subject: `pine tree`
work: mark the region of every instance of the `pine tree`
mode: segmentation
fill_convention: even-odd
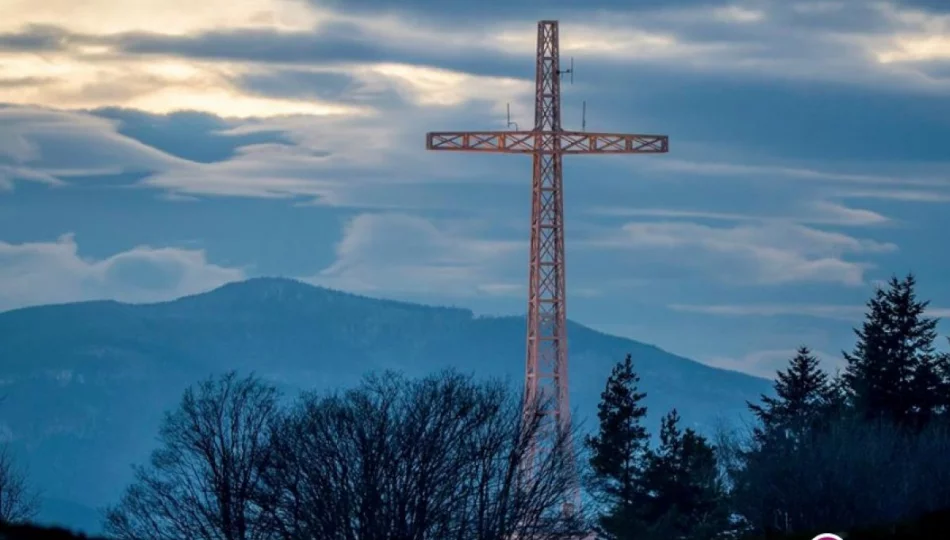
[[[586,445],[590,451],[590,464],[592,471],[594,491],[601,496],[609,509],[600,519],[600,533],[614,539],[634,538],[639,525],[637,514],[638,504],[643,492],[641,487],[644,458],[648,448],[649,436],[643,424],[648,409],[641,403],[647,395],[639,390],[640,379],[634,369],[632,357],[628,354],[623,362],[618,363],[612,370],[598,406],[599,432],[587,438]]]
[[[763,445],[770,440],[800,440],[810,429],[815,427],[826,418],[835,402],[835,391],[827,375],[819,366],[819,361],[806,346],[800,346],[785,371],[778,371],[774,387],[776,397],[761,395],[761,404],[748,403],[748,407],[761,423],[754,430],[755,441]]]
[[[828,385],[828,419],[832,421],[842,418],[848,413],[848,389],[843,375],[840,371],[836,371],[834,376],[830,378]]]
[[[858,412],[868,419],[887,419],[902,425],[919,425],[927,422],[937,410],[942,399],[944,384],[940,376],[940,356],[935,353],[933,345],[936,335],[937,320],[924,317],[929,302],[917,300],[915,290],[916,280],[912,274],[901,280],[892,276],[886,289],[880,287],[867,305],[869,310],[861,329],[855,329],[858,340],[852,353],[845,353],[847,365],[843,378],[852,404]]]
[[[774,528],[782,530],[789,525],[787,520],[790,504],[799,499],[793,495],[797,490],[794,484],[802,467],[798,454],[809,447],[813,437],[821,432],[843,409],[843,404],[840,377],[833,380],[820,368],[819,361],[806,346],[801,346],[784,370],[780,370],[773,385],[775,396],[762,395],[759,404],[747,404],[759,422],[753,431],[752,445],[745,451],[740,452],[742,467],[733,473],[733,502],[752,527],[760,532]]]
[[[725,505],[725,491],[720,480],[715,450],[706,439],[690,428],[683,430],[679,427],[680,418],[675,408],[662,419],[659,448],[649,452],[644,477],[644,486],[647,497],[640,516],[647,525],[649,538],[672,538],[708,540],[725,531],[728,525],[728,515]]]
[[[938,393],[939,396],[937,400],[938,412],[946,417],[950,412],[950,352],[942,352],[937,354],[935,365],[936,370],[940,383],[940,390]],[[947,341],[950,342],[950,337]]]

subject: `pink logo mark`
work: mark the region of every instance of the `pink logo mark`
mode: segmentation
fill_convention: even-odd
[[[827,533],[823,533],[812,539],[815,540],[843,540],[841,537],[833,534]]]

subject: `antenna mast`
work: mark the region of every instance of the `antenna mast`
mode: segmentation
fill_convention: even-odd
[[[519,129],[517,123],[512,121],[511,119],[510,108],[510,103],[506,103],[507,111],[507,127],[509,128],[513,126],[516,131]]]
[[[566,74],[570,74],[570,84],[573,84],[574,76],[574,59],[575,58],[571,57],[570,64],[570,68],[566,70],[558,70],[557,73],[560,77]]]
[[[560,77],[561,76],[568,74],[570,75],[570,84],[573,84],[574,80],[574,59],[572,56],[570,59],[570,67],[565,70],[558,70],[557,73]],[[584,101],[582,105],[582,132],[586,132],[586,101]]]

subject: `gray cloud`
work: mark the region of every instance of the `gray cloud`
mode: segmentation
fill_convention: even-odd
[[[137,141],[118,136],[113,122],[86,114],[61,112],[37,107],[0,107],[0,133],[10,133],[21,140],[23,151],[12,157],[23,165],[55,175],[72,176],[126,170],[151,170],[160,169],[176,162],[173,157]],[[82,140],[82,146],[75,145]]]
[[[29,25],[20,32],[10,33],[0,33],[0,51],[22,51],[37,52],[62,50],[68,47],[72,33],[63,28],[47,25]]]
[[[30,282],[34,296],[51,290],[52,300],[96,297],[163,298],[190,287],[208,287],[244,273],[233,260],[269,265],[267,271],[308,277],[312,282],[382,295],[425,295],[431,286],[497,312],[507,294],[521,311],[530,159],[425,152],[423,134],[434,129],[504,129],[506,100],[520,123],[532,117],[533,27],[539,13],[562,20],[564,55],[577,57],[576,84],[564,87],[564,124],[580,127],[580,101],[587,100],[588,129],[669,133],[674,151],[668,156],[569,159],[567,169],[570,285],[577,315],[586,310],[605,320],[643,325],[641,337],[675,333],[689,315],[662,310],[668,303],[779,306],[790,300],[860,304],[861,287],[900,245],[902,261],[919,256],[940,257],[922,234],[918,246],[899,227],[902,211],[881,201],[898,198],[918,200],[948,184],[943,142],[950,110],[941,87],[940,61],[879,64],[873,53],[891,48],[894,31],[920,35],[920,22],[896,19],[867,2],[729,2],[658,2],[603,1],[487,2],[379,2],[340,0],[333,21],[306,31],[307,16],[291,31],[221,30],[248,24],[216,21],[215,11],[184,18],[175,28],[143,21],[131,9],[105,32],[93,19],[64,28],[25,28],[7,36],[2,51],[41,51],[72,75],[53,84],[41,69],[0,80],[11,100],[44,99],[48,105],[87,110],[109,104],[162,112],[185,106],[245,118],[240,120],[190,112],[163,116],[110,108],[80,114],[0,106],[0,188],[29,177],[34,182],[4,199],[7,222],[19,226],[13,206],[40,200],[50,215],[70,207],[69,217],[32,214],[19,243],[40,223],[47,240],[70,227],[67,220],[115,220],[102,209],[116,201],[135,201],[153,216],[122,235],[101,229],[85,246],[97,252],[77,262],[75,241],[35,242],[38,268],[68,268],[37,275],[65,288]],[[186,234],[204,236],[218,262],[152,247],[119,258],[143,237],[156,242]],[[783,351],[803,335],[774,338],[775,327],[753,326],[747,350]],[[734,323],[731,318],[696,316],[706,326],[702,355],[716,350]],[[635,308],[622,311],[592,300],[601,289],[631,294]],[[627,205],[627,217],[586,214],[592,206]],[[119,182],[153,189],[109,190],[109,196],[77,204],[78,197],[97,197]],[[35,183],[61,178],[72,186],[55,192]],[[301,104],[362,106],[312,112]],[[282,201],[208,200],[220,196],[288,199]],[[165,199],[199,201],[190,205],[153,202],[156,192]],[[334,257],[328,242],[347,221]],[[845,191],[862,200],[832,206]],[[761,355],[739,358],[733,366],[753,365]],[[843,226],[860,227],[860,237],[839,233]],[[924,259],[937,275],[941,260]],[[23,258],[22,243],[7,251]]]
[[[169,55],[208,60],[226,60],[265,63],[271,69],[287,78],[301,80],[309,73],[289,66],[294,64],[331,66],[359,62],[395,62],[443,67],[476,75],[497,76],[522,76],[529,71],[533,50],[513,50],[511,55],[499,55],[497,49],[475,43],[464,48],[456,46],[436,47],[417,46],[410,42],[387,42],[351,22],[329,22],[314,32],[287,33],[270,30],[230,30],[186,36],[171,36],[154,33],[126,33],[109,38],[110,44],[123,54],[136,55]],[[526,59],[529,69],[525,70]]]
[[[702,305],[674,304],[667,307],[675,311],[722,316],[754,316],[758,317],[789,316],[798,316],[839,320],[850,322],[859,321],[867,309],[863,306],[857,305],[821,305],[799,304],[745,305]]]
[[[590,247],[614,249],[619,256],[628,255],[640,265],[642,261],[655,263],[652,272],[662,269],[661,275],[674,272],[685,278],[699,274],[733,285],[776,285],[805,282],[832,283],[850,286],[859,286],[865,284],[865,274],[873,265],[852,258],[891,252],[897,250],[897,245],[863,239],[791,223],[743,223],[725,226],[713,226],[690,222],[666,221],[638,221],[624,224],[619,233],[605,234],[582,243]]]
[[[584,10],[563,19],[562,41],[589,25],[613,30],[600,38],[620,40],[622,64],[641,63],[662,65],[666,71],[725,71],[784,78],[828,79],[841,83],[884,82],[888,79],[874,74],[882,68],[868,64],[867,40],[909,26],[868,2],[758,2],[748,3],[704,2],[630,3],[611,0],[592,6],[616,11],[598,12],[585,5]],[[480,2],[477,8],[486,24],[475,26],[467,23],[476,4],[465,2],[443,4],[433,11],[429,2],[405,2],[393,11],[391,3],[367,1],[337,6],[345,17],[323,22],[314,32],[283,32],[263,29],[225,30],[186,35],[136,32],[115,34],[107,37],[70,35],[66,41],[93,41],[115,47],[120,53],[138,55],[172,55],[192,58],[290,64],[334,64],[350,62],[403,62],[438,66],[472,73],[509,76],[523,71],[522,63],[533,58],[533,47],[500,46],[491,39],[500,28],[531,36],[534,19],[517,24],[518,14],[537,12],[519,2]],[[670,59],[666,46],[654,41],[630,42],[630,32],[648,32],[672,41],[683,50]],[[619,62],[600,53],[586,54],[585,65],[598,70]],[[374,11],[381,9],[385,15],[401,14],[404,19],[390,20]],[[841,9],[818,9],[814,6],[838,4]],[[362,13],[368,17],[358,23],[352,15]],[[65,29],[46,29],[65,35]],[[459,25],[458,32],[451,32],[452,24]]]
[[[899,189],[895,187],[894,189],[861,189],[843,190],[835,193],[835,196],[844,199],[855,199],[897,201],[938,204],[950,202],[950,190]]]
[[[620,30],[625,16],[635,28],[669,33],[685,47],[709,47],[713,49],[678,53],[670,59],[658,47],[647,44],[617,57],[579,53],[577,88],[565,88],[565,101],[587,99],[592,123],[604,129],[633,129],[666,132],[675,137],[676,151],[682,152],[685,143],[708,147],[743,146],[745,162],[759,153],[770,158],[861,160],[944,160],[946,154],[935,133],[946,127],[940,111],[950,108],[942,94],[908,92],[919,78],[904,73],[915,65],[897,68],[872,64],[861,40],[845,39],[858,29],[864,38],[894,29],[899,24],[866,2],[846,2],[841,9],[818,9],[827,2],[749,4],[749,9],[765,5],[763,19],[744,22],[725,21],[679,9],[695,5],[689,2],[652,10],[646,3],[625,7],[646,12],[598,18],[588,13],[576,25],[610,23]],[[262,30],[235,30],[180,36],[139,33],[121,34],[107,38],[122,54],[166,56],[255,63],[254,69],[233,75],[231,81],[250,94],[298,100],[329,99],[348,104],[372,104],[377,107],[406,106],[405,100],[392,88],[371,88],[354,76],[354,65],[385,62],[432,66],[479,75],[514,77],[531,80],[533,47],[509,47],[502,53],[485,42],[492,28],[473,31],[471,25],[460,26],[459,36],[472,35],[472,47],[454,42],[441,47],[411,38],[386,42],[367,24],[333,20],[311,33]],[[464,18],[465,2],[447,7],[434,16]],[[853,21],[857,15],[861,22],[852,29],[833,27],[832,20]],[[345,7],[343,14],[380,6],[369,2]],[[637,118],[640,125],[625,126],[609,123],[618,118]],[[568,37],[572,29],[566,20],[562,33]],[[427,29],[447,33],[447,25]],[[876,128],[882,123],[892,126],[887,131]],[[603,7],[621,5],[608,1]]]
[[[310,0],[315,6],[329,5],[347,13],[376,14],[384,12],[410,13],[414,16],[434,21],[455,20],[461,25],[463,20],[469,25],[480,22],[517,19],[535,20],[540,19],[567,19],[595,11],[606,10],[645,12],[673,9],[726,6],[732,4],[735,0],[670,0],[662,3],[650,0],[588,0],[581,4],[574,0],[527,0],[516,2],[497,0],[489,0],[485,2],[473,2],[469,0],[441,0],[435,10],[430,0],[407,0],[396,3],[389,0]]]
[[[316,33],[286,33],[269,30],[235,30],[212,32],[191,36],[173,36],[156,33],[128,33],[113,37],[111,41],[122,52],[132,54],[168,54],[198,58],[294,63],[315,62],[383,61],[396,58],[399,53],[392,53],[383,43],[368,43],[359,28],[348,24],[337,23]]]
[[[689,220],[698,220],[767,223],[792,223],[847,226],[867,226],[888,224],[891,220],[885,216],[872,211],[847,207],[836,204],[819,201],[804,205],[788,215],[736,213],[732,212],[713,212],[697,210],[666,208],[595,208],[590,211],[595,214],[625,217],[636,217]]]
[[[511,279],[514,270],[520,268],[526,246],[521,242],[472,238],[467,231],[461,231],[454,220],[435,222],[411,215],[388,213],[384,214],[360,214],[349,222],[337,247],[337,259],[331,266],[307,280],[322,285],[354,291],[442,298],[479,295],[520,295],[522,287],[520,282]]]
[[[867,306],[861,305],[831,305],[791,303],[787,304],[758,304],[736,305],[708,305],[674,304],[667,307],[675,311],[719,316],[754,317],[771,317],[794,316],[838,320],[850,322],[860,322],[867,312]],[[929,307],[926,312],[926,316],[936,318],[945,317],[950,313],[950,309],[935,307]]]
[[[788,362],[796,355],[797,349],[777,349],[775,350],[757,350],[738,357],[732,357],[714,356],[701,359],[704,363],[721,368],[736,370],[766,378],[775,378],[778,371],[784,371],[788,366]],[[832,354],[827,352],[812,350],[812,354],[820,360],[822,369],[831,374],[844,367],[845,363],[842,357],[838,354]]]
[[[13,77],[11,78],[0,78],[0,89],[21,88],[32,88],[49,84],[55,81],[57,79],[50,77]]]
[[[921,9],[933,13],[950,13],[950,5],[944,0],[898,0],[899,5],[904,7]]]
[[[133,110],[116,108],[106,108],[90,111],[93,115],[118,122],[115,129],[118,134],[125,136],[168,154],[190,161],[201,163],[212,163],[226,160],[237,155],[239,148],[250,145],[272,143],[287,144],[291,142],[284,134],[277,131],[260,131],[244,135],[228,135],[223,133],[235,127],[236,123],[209,114],[196,112],[180,112],[167,115],[155,115]]]
[[[97,110],[94,114],[61,112],[36,108],[0,107],[0,178],[7,189],[15,179],[56,183],[61,179],[90,184],[137,183],[181,196],[306,197],[331,206],[368,207],[406,207],[406,186],[482,181],[482,177],[505,167],[505,162],[484,161],[473,167],[452,168],[453,156],[427,154],[419,123],[437,125],[458,111],[421,111],[412,107],[392,109],[381,123],[379,116],[362,119],[338,118],[291,117],[270,121],[227,121],[203,113],[180,113],[164,116],[117,109]]]
[[[356,77],[345,73],[335,72],[315,72],[303,69],[287,68],[276,68],[263,72],[249,73],[237,77],[237,84],[251,92],[284,98],[302,99],[315,98],[353,103],[365,100],[365,95],[360,95],[362,85]],[[390,92],[388,97],[395,100],[399,98],[397,94]],[[382,97],[377,93],[374,98]]]
[[[310,0],[316,6],[330,6],[343,12],[366,15],[385,13],[399,13],[409,15],[416,19],[445,24],[477,21],[487,23],[502,20],[522,20],[532,22],[539,19],[577,20],[593,12],[632,13],[639,18],[685,19],[688,12],[739,9],[756,10],[765,13],[777,27],[804,26],[842,30],[854,29],[869,30],[883,30],[892,25],[877,8],[878,3],[867,0],[669,0],[661,3],[651,0],[589,0],[581,4],[574,0],[527,0],[520,2],[510,2],[503,0],[487,0],[479,3],[466,0],[441,0],[438,9],[433,9],[430,0],[405,0],[395,3],[388,0]],[[943,0],[893,0],[892,4],[902,9],[915,9],[937,14],[950,12],[950,6]]]

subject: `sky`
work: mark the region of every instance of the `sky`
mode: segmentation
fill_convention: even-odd
[[[520,126],[532,125],[536,23],[543,18],[560,20],[562,59],[576,62],[573,84],[563,81],[563,127],[578,130],[585,101],[587,130],[670,135],[670,153],[661,155],[569,156],[564,166],[569,318],[605,332],[630,337],[712,365],[770,377],[800,344],[812,347],[831,371],[839,366],[874,287],[895,274],[915,273],[934,316],[950,316],[950,257],[946,245],[950,191],[950,3],[942,0],[700,0],[470,1],[448,0],[135,0],[0,0],[0,274],[0,311],[41,304],[107,298],[132,302],[163,301],[253,276],[284,276],[365,295],[471,308],[480,315],[525,313],[531,164],[529,157],[425,151],[426,131],[506,130],[506,107]]]

